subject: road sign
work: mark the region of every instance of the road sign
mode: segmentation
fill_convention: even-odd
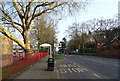
[[[59,44],[58,43],[54,43],[54,47],[59,47]]]
[[[76,49],[76,53],[77,52],[80,50]]]

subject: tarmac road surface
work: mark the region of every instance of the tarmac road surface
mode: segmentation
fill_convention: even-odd
[[[64,79],[118,79],[118,61],[117,59],[107,58],[93,56],[89,56],[73,55],[61,55],[66,58],[65,59],[61,61],[61,62],[58,66],[57,64],[58,70],[58,72],[61,78]]]

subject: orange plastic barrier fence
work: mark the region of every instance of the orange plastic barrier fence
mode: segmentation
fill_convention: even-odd
[[[33,64],[40,59],[49,54],[47,53],[49,52],[38,52],[38,53],[24,54],[17,54],[13,55],[13,64],[6,67],[2,68],[3,70],[3,74],[2,79],[7,79],[11,77],[18,72],[22,71],[23,70],[27,67]],[[9,71],[5,71],[5,68],[9,68]]]

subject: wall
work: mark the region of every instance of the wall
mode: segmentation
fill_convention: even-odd
[[[13,49],[13,41],[8,38],[5,36],[2,35],[0,36],[1,40],[0,44],[2,45],[2,49],[1,48],[0,50],[2,50],[2,52],[3,55],[8,54],[12,54],[13,52],[12,53]]]
[[[13,59],[12,61],[13,58],[12,57],[13,51],[12,53],[13,49],[13,41],[6,37],[7,36],[0,35],[0,57],[1,55],[0,61],[1,65],[0,63],[0,67],[4,67],[9,65],[13,63]]]

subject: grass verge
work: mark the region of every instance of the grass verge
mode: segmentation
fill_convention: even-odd
[[[62,59],[65,58],[59,55],[55,55],[57,54],[53,55],[53,58],[58,59]]]

